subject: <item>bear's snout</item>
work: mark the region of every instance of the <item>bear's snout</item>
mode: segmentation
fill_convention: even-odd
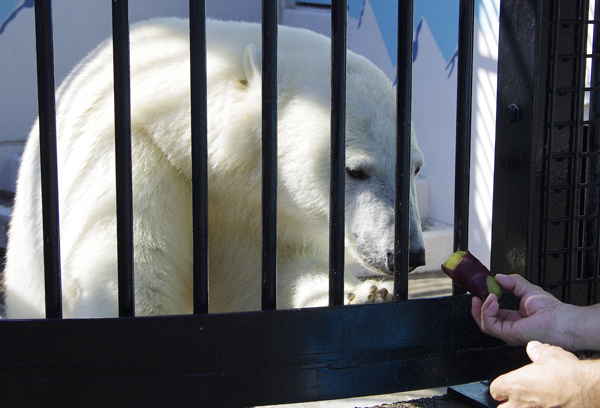
[[[420,250],[418,251],[411,251],[409,254],[409,271],[412,271],[418,267],[425,265],[425,250]],[[394,252],[388,253],[388,258],[387,265],[390,272],[394,272]]]

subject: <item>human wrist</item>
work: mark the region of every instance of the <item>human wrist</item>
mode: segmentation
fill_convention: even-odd
[[[586,319],[586,314],[584,308],[578,306],[567,304],[561,304],[556,314],[555,320],[553,323],[554,328],[551,332],[554,338],[549,342],[570,351],[581,350],[585,348],[581,333],[582,325]]]
[[[580,321],[575,321],[574,324],[576,328],[576,332],[580,334],[577,337],[579,342],[577,350],[593,350],[600,351],[600,304],[596,304],[588,307],[579,307],[583,310],[580,314]]]
[[[600,305],[596,305],[584,307],[566,304],[562,304],[556,318],[554,331],[555,336],[554,343],[559,346],[571,351],[586,350],[600,350]]]

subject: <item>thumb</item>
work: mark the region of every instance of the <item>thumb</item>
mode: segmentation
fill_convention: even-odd
[[[531,341],[527,343],[526,351],[527,353],[532,362],[535,362],[539,360],[543,351],[544,347],[543,348],[544,345],[538,341]]]

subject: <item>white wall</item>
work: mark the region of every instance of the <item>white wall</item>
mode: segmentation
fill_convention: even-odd
[[[32,8],[27,7],[21,9],[5,27],[0,36],[0,190],[13,190],[15,158],[22,151],[24,142],[37,115],[37,93],[35,47],[34,13]],[[75,65],[88,53],[103,40],[111,35],[111,2],[94,0],[56,0],[52,2],[55,55],[55,75],[57,87]],[[189,0],[129,0],[129,21],[133,23],[151,18],[168,16],[188,17]],[[208,0],[206,12],[208,17],[259,22],[261,18],[261,0]],[[0,25],[6,17],[0,14]],[[1,0],[2,1],[19,3],[14,0]]]

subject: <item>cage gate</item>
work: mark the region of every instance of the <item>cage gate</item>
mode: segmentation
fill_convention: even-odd
[[[599,205],[598,82],[599,78],[598,49],[600,45],[598,11],[591,2],[563,0],[532,2],[506,0],[502,2],[501,14],[514,17],[501,19],[500,49],[499,53],[498,111],[506,120],[497,120],[496,160],[492,257],[492,268],[510,273],[518,273],[549,291],[565,302],[584,305],[598,302],[599,240]],[[519,197],[508,201],[502,197]]]
[[[207,286],[206,158],[206,78],[204,54],[204,1],[190,1],[192,103],[196,106],[192,123],[194,164],[194,314],[189,316],[133,317],[131,177],[119,188],[119,319],[61,319],[60,277],[56,177],[54,97],[50,0],[35,3],[40,97],[40,123],[44,169],[45,252],[48,320],[0,321],[0,389],[7,406],[77,402],[118,406],[249,406],[352,397],[451,385],[492,378],[527,362],[524,351],[482,334],[470,316],[470,297],[457,287],[452,297],[406,300],[408,260],[405,207],[397,207],[396,266],[395,287],[397,301],[384,304],[340,307],[343,260],[343,229],[344,92],[332,92],[332,147],[332,186],[330,307],[298,310],[275,310],[275,167],[276,131],[273,105],[263,98],[263,167],[272,169],[263,182],[264,239],[262,312],[208,314]],[[592,86],[585,85],[585,65],[598,57],[596,41],[587,52],[588,25],[596,32],[597,18],[588,19],[589,3],[575,0],[535,1],[504,0],[501,4],[498,107],[497,131],[492,258],[492,270],[520,273],[569,302],[586,304],[598,300],[598,167],[598,64],[591,63]],[[467,244],[468,194],[472,33],[474,1],[461,0],[459,79],[455,248],[464,249]],[[399,1],[398,101],[397,203],[408,197],[405,167],[410,150],[406,143],[410,128],[412,29],[412,1]],[[127,1],[113,0],[115,59],[115,101],[119,140],[124,142],[118,153],[122,175],[131,171],[128,138]],[[275,93],[277,1],[263,1],[263,96]],[[332,90],[345,88],[345,1],[332,2]],[[590,99],[589,117],[584,116],[585,95]]]

